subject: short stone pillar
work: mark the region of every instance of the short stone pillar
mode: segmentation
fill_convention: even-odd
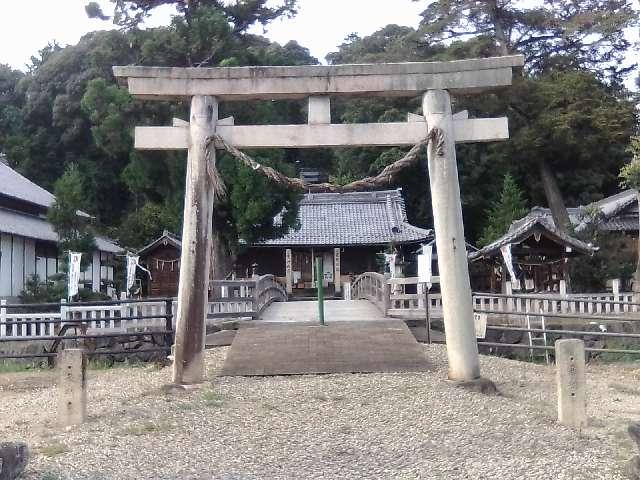
[[[86,420],[86,356],[83,349],[67,349],[59,352],[57,362],[59,371],[58,390],[58,416],[60,425],[64,427],[81,424]]]
[[[26,444],[21,442],[8,442],[4,443],[0,443],[0,480],[13,480],[19,477],[25,469],[28,463],[30,454]]]
[[[635,455],[631,460],[628,465],[628,470],[627,472],[630,479],[635,480],[640,480],[640,455]],[[636,422],[629,425],[628,432],[632,439],[636,444],[640,451],[640,422]]]
[[[558,405],[558,420],[561,424],[580,429],[587,425],[586,404],[585,352],[584,341],[576,339],[566,339],[556,341],[555,346],[556,370]]]

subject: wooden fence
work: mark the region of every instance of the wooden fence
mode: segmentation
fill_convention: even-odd
[[[0,338],[7,339],[19,337],[44,337],[56,335],[64,325],[61,320],[72,322],[77,325],[79,321],[87,326],[87,334],[104,333],[118,333],[165,328],[166,311],[168,302],[149,299],[148,301],[116,304],[93,302],[83,305],[75,304],[69,307],[63,299],[55,310],[41,313],[8,311],[5,300],[0,301]],[[264,309],[274,301],[286,301],[287,297],[285,290],[276,280],[273,275],[266,275],[253,279],[213,281],[220,290],[222,296],[210,299],[207,310],[207,322],[214,324],[224,319],[257,318]],[[171,305],[174,329],[177,304],[174,298]],[[19,310],[29,310],[30,306],[26,304]]]
[[[515,294],[499,294],[475,292],[472,295],[474,310],[487,312],[496,316],[512,314],[563,314],[584,316],[595,315],[630,316],[634,313],[640,313],[640,302],[634,300],[634,295],[630,292],[574,294],[563,295],[546,293],[525,295]],[[420,283],[418,277],[396,278],[388,278],[378,273],[366,272],[355,279],[352,285],[353,299],[369,299],[387,316],[403,318],[424,318],[426,314],[426,303],[428,298],[430,318],[442,317],[442,299],[440,293],[428,293],[424,283]],[[434,276],[434,284],[440,280]]]

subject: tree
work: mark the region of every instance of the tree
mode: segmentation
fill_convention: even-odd
[[[489,244],[507,232],[513,221],[522,218],[527,212],[527,208],[526,203],[523,197],[523,193],[518,187],[512,175],[507,173],[504,177],[502,190],[498,199],[493,203],[486,216],[487,220],[486,225],[479,240],[479,244],[484,246]]]
[[[458,96],[454,99],[456,111],[466,109],[475,117],[509,116],[510,140],[488,144],[456,145],[465,227],[468,242],[479,238],[484,227],[482,220],[496,191],[502,188],[502,172],[509,171],[520,186],[529,204],[556,206],[557,202],[549,202],[547,198],[555,192],[557,197],[571,205],[586,204],[615,192],[618,186],[617,172],[630,156],[624,149],[635,127],[634,104],[625,92],[607,83],[588,70],[565,70],[515,77],[513,86],[498,93],[488,92],[478,96]],[[495,55],[495,42],[486,35],[455,41],[449,45],[427,43],[413,28],[388,26],[367,37],[350,36],[329,59],[336,63],[358,63],[362,57],[371,62],[396,61],[442,61]],[[340,100],[333,102],[335,117],[344,122],[404,121],[408,112],[420,113],[419,99],[377,98]],[[380,167],[390,160],[392,150],[376,149],[351,149],[338,151],[332,164],[334,178],[346,181],[371,174],[372,165]],[[430,226],[430,193],[425,175],[426,165],[411,172],[402,184],[407,201],[407,212],[412,223]],[[541,169],[540,163],[543,159],[553,181],[531,173]]]
[[[624,55],[630,45],[624,34],[624,29],[638,25],[639,18],[630,1],[616,0],[547,0],[533,5],[509,0],[496,0],[481,2],[466,0],[440,0],[430,3],[422,15],[420,30],[429,42],[480,36],[489,38],[493,42],[495,54],[504,55],[522,52],[526,58],[527,69],[536,74],[558,71],[590,69],[599,76],[605,71],[613,84],[620,84],[622,74],[629,70],[621,67]],[[551,158],[540,153],[536,162],[548,204],[556,224],[560,228],[566,230],[570,229],[570,221],[556,177],[556,173],[549,162]]]
[[[246,32],[255,23],[265,25],[277,17],[295,14],[295,1],[285,0],[276,6],[263,0],[247,0],[235,2],[209,1],[174,2],[124,1],[114,1],[113,21],[125,29],[139,48],[139,63],[145,65],[190,66],[289,65],[318,63],[306,49],[293,41],[282,46]],[[219,154],[218,163],[228,190],[226,202],[215,206],[214,255],[215,279],[228,273],[235,253],[247,243],[279,234],[295,222],[297,195],[293,192],[285,192],[246,169],[241,168]],[[184,154],[168,154],[161,152],[130,152],[128,165],[122,170],[121,178],[130,190],[135,208],[123,222],[118,236],[126,245],[140,246],[162,231],[161,222],[167,222],[164,228],[177,228],[181,222],[184,169]],[[169,123],[171,118],[151,118],[147,112],[138,111],[136,105],[109,83],[99,79],[90,83],[82,103],[85,112],[90,116],[94,141],[107,154],[116,157],[121,153],[115,147],[121,145],[123,151],[130,150],[130,139],[113,133],[141,123]],[[302,102],[261,102],[251,105],[221,104],[220,116],[233,115],[238,123],[287,123],[304,121],[304,108]],[[141,31],[134,28],[154,8],[161,4],[175,4],[178,13],[168,26]],[[291,164],[300,159],[309,158],[309,154],[288,151],[260,152],[261,161],[294,173]],[[187,118],[188,113],[183,106],[171,107],[172,116]],[[107,16],[93,5],[87,9],[91,15],[102,18]],[[179,184],[167,187],[169,175],[179,179]],[[273,218],[282,211],[282,225],[274,225]]]
[[[528,69],[538,72],[559,69],[589,68],[600,71],[604,70],[615,76],[627,70],[621,68],[625,53],[630,46],[623,29],[638,26],[638,12],[634,9],[631,1],[619,0],[544,0],[540,2],[528,2],[508,0],[473,1],[469,0],[438,0],[430,3],[422,14],[420,32],[431,42],[479,36],[489,37],[493,42],[495,54],[502,55],[521,53],[525,55]]]
[[[220,0],[110,0],[114,5],[114,14],[112,18],[104,14],[99,4],[94,1],[88,3],[85,8],[87,15],[91,18],[98,18],[104,20],[112,19],[113,23],[124,28],[135,28],[147,17],[154,8],[163,5],[174,5],[179,14],[184,18],[190,31],[194,25],[194,20],[200,12],[206,9],[222,12],[228,23],[232,25],[234,34],[244,34],[255,22],[265,26],[272,21],[283,16],[290,17],[296,14],[296,0],[282,0],[280,4],[275,6],[269,5],[267,0],[238,0],[231,2]]]
[[[58,248],[61,259],[66,260],[68,251],[83,252],[82,263],[83,267],[88,265],[92,252],[96,249],[95,240],[89,224],[90,216],[82,211],[84,200],[81,175],[75,165],[70,165],[60,179],[55,182],[54,192],[56,200],[49,210],[47,217],[59,237]]]

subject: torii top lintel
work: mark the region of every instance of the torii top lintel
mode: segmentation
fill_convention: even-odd
[[[524,58],[520,55],[441,62],[410,62],[404,63],[286,66],[191,68],[113,66],[113,72],[121,84],[127,85],[130,93],[139,98],[160,100],[205,95],[215,96],[220,100],[243,100],[300,98],[317,95],[382,96],[413,96],[431,89],[443,89],[462,94],[476,93],[493,88],[512,85],[512,68],[524,66]]]

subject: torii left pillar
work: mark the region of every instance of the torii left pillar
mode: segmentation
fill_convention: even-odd
[[[218,103],[215,97],[196,95],[191,101],[188,154],[186,179],[180,274],[177,306],[173,382],[177,384],[197,384],[204,380],[205,319],[207,310],[211,244],[212,240],[213,188],[208,176],[207,162],[215,162],[215,149],[211,149],[209,159],[205,149],[206,138],[214,131],[218,117]]]

